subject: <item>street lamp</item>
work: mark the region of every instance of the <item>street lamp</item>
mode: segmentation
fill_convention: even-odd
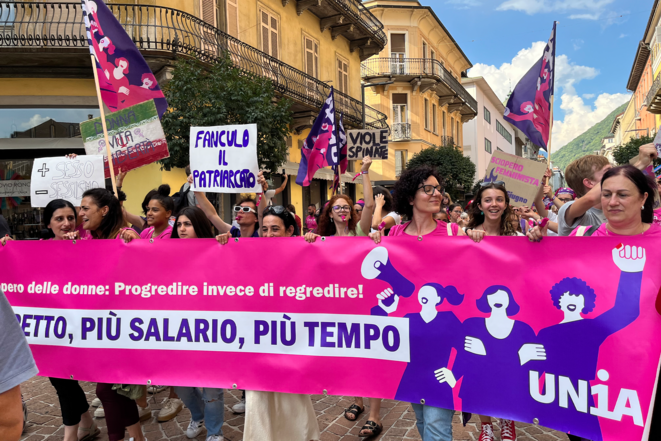
[[[386,81],[388,82],[368,83],[362,83],[361,85],[362,99],[362,128],[364,129],[366,128],[365,105],[365,89],[366,87],[370,87],[384,85],[389,85],[394,83],[394,81]]]

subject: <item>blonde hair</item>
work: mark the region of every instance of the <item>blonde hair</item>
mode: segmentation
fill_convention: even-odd
[[[565,170],[565,176],[567,183],[574,191],[579,198],[583,196],[590,190],[584,185],[583,180],[586,179],[593,180],[595,172],[609,164],[607,157],[596,155],[586,155],[570,163]]]

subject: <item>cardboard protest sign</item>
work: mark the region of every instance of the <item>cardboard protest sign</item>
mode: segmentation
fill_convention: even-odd
[[[372,160],[384,160],[388,159],[388,129],[380,130],[348,130],[348,160],[360,160],[366,156],[370,156]]]
[[[195,190],[217,193],[238,193],[261,192],[261,187],[257,183],[257,176],[259,172],[257,156],[257,127],[255,123],[245,125],[238,125],[207,127],[190,127],[190,164]]]
[[[105,116],[115,172],[119,170],[128,171],[170,156],[164,134],[153,99],[115,112]],[[87,155],[104,155],[105,177],[110,177],[107,159],[107,153],[101,119],[97,118],[80,123],[81,133]]]
[[[55,199],[64,199],[70,202],[75,206],[79,206],[84,192],[92,188],[105,188],[105,181],[103,167],[103,157],[99,155],[84,155],[71,159],[64,157],[40,158],[35,159],[32,171],[30,193],[32,207],[44,207],[51,201]]]
[[[510,202],[512,206],[531,206],[537,193],[538,189],[541,184],[541,180],[547,167],[546,163],[529,160],[497,150],[492,156],[488,167],[486,171],[484,182],[502,181],[504,182],[510,198]]]
[[[0,198],[5,197],[24,197],[30,195],[30,180],[2,180],[0,183]]]

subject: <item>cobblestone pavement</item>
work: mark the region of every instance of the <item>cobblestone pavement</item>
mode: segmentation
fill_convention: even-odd
[[[21,441],[62,441],[64,430],[57,395],[47,378],[35,377],[21,385],[21,389],[29,410],[28,422]],[[314,395],[312,398],[322,432],[320,441],[356,441],[362,439],[357,436],[369,413],[367,408],[356,423],[343,419],[343,409],[353,403],[353,399],[349,397]],[[415,425],[415,415],[408,403],[390,400],[384,400],[382,404],[381,416],[385,431],[375,440],[384,441],[407,440],[421,440]],[[162,401],[167,397],[168,391],[157,393],[150,401],[152,408],[152,418],[143,423],[143,431],[149,441],[182,441],[187,440],[184,432],[190,420],[190,412],[185,407],[176,418],[165,423],[157,423],[156,417]],[[225,423],[223,427],[223,433],[227,441],[241,441],[244,421],[243,415],[234,415],[230,409],[240,398],[240,391],[225,391]],[[543,441],[568,440],[564,434],[542,427],[517,423],[518,441]],[[459,441],[477,441],[479,421],[475,415],[467,426],[463,427],[459,420],[459,415],[455,415],[453,439]],[[94,398],[95,383],[81,383],[90,403]],[[104,419],[95,419],[102,432],[97,441],[108,441]],[[205,441],[206,432],[204,431],[195,439]],[[499,440],[499,430],[496,430],[496,439]]]

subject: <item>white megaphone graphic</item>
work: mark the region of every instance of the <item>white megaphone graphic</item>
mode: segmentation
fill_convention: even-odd
[[[388,256],[388,250],[384,247],[377,247],[370,252],[364,259],[361,266],[361,273],[364,278],[369,280],[378,279],[390,284],[395,294],[400,296],[407,297],[411,296],[415,290],[415,285],[399,273],[390,262]],[[390,306],[394,301],[394,296],[391,296],[382,301],[386,306]]]

